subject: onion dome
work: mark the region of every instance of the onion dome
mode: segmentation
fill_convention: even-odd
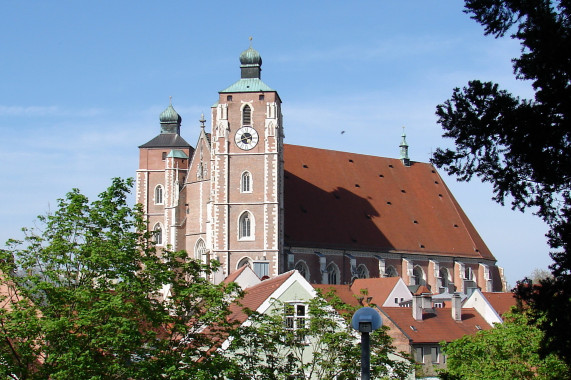
[[[180,116],[175,110],[171,103],[160,115],[160,122],[163,123],[179,123],[181,122],[181,118]]]
[[[240,63],[243,65],[257,65],[261,66],[262,64],[262,59],[258,51],[254,49],[250,46],[249,48],[243,51],[240,55]]]
[[[160,115],[161,133],[175,133],[180,134],[181,117],[175,110],[171,103]]]

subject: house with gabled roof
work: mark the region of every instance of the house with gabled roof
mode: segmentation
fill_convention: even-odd
[[[201,261],[218,260],[221,270],[210,279],[217,283],[244,266],[249,265],[259,277],[273,277],[296,268],[311,284],[350,284],[355,278],[400,277],[406,285],[425,285],[434,293],[459,291],[467,294],[476,287],[488,292],[505,290],[503,273],[495,258],[433,166],[410,159],[404,131],[400,143],[400,157],[390,158],[286,144],[280,94],[261,79],[262,57],[251,46],[240,54],[240,79],[220,91],[207,117],[201,116],[196,143],[193,147],[181,136],[182,119],[171,103],[160,115],[160,134],[139,146],[140,158],[136,178],[136,202],[142,204],[145,217],[158,245],[186,250]]]
[[[477,288],[464,302],[464,307],[476,309],[486,320],[491,325],[498,323],[503,323],[503,315],[513,307],[517,305],[517,301],[513,292],[483,292]]]

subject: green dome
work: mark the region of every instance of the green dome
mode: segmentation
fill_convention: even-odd
[[[262,59],[258,51],[257,51],[251,47],[244,51],[240,54],[240,63],[243,65],[260,65],[260,67],[262,63]]]
[[[175,111],[171,103],[160,115],[160,120],[161,124],[165,123],[169,123],[178,124],[181,122],[181,118],[179,114]]]

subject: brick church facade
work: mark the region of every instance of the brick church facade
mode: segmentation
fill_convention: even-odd
[[[249,265],[260,278],[271,277],[295,268],[311,283],[346,284],[357,278],[399,276],[409,285],[426,285],[435,293],[450,291],[468,292],[476,287],[488,292],[506,290],[503,274],[495,259],[436,171],[430,164],[410,161],[404,132],[402,138],[400,159],[378,157],[285,144],[280,95],[261,80],[262,58],[251,46],[240,55],[241,79],[220,92],[217,103],[211,108],[211,133],[207,132],[203,116],[197,142],[194,147],[181,138],[181,118],[170,104],[160,116],[160,134],[140,147],[140,162],[136,177],[136,202],[142,204],[149,227],[154,233],[157,244],[177,250],[185,249],[199,261],[218,260],[222,268],[211,280],[218,282],[244,265]]]

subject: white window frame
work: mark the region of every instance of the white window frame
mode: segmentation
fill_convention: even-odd
[[[161,223],[157,222],[153,228],[153,239],[156,245],[159,246],[163,246],[164,234],[164,230]]]
[[[202,263],[206,263],[206,246],[205,241],[201,238],[199,238],[196,243],[195,245],[194,258]]]
[[[161,184],[157,184],[159,185],[155,186],[154,193],[154,202],[156,205],[160,205],[164,204],[164,189],[162,185]]]
[[[240,192],[243,193],[252,193],[253,190],[253,186],[252,175],[249,171],[245,171],[241,173],[240,184]]]
[[[292,331],[295,335],[295,339],[307,344],[307,336],[299,334],[298,330],[307,328],[309,319],[308,312],[309,309],[307,304],[302,301],[294,301],[290,302],[284,303],[284,329],[287,331]]]
[[[238,240],[243,241],[251,241],[255,240],[255,220],[252,213],[247,210],[240,214],[237,225],[238,229]],[[248,225],[246,228],[244,225],[246,217],[248,220]],[[248,234],[244,233],[248,231]]]

